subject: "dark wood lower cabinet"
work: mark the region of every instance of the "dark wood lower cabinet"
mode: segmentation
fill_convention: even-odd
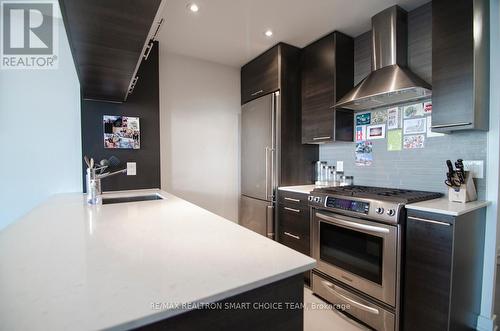
[[[416,331],[471,330],[475,329],[480,309],[486,208],[483,208],[457,217],[411,210],[408,211],[406,230],[405,269],[403,300],[403,325],[405,331]]]
[[[201,330],[210,331],[231,331],[235,330],[242,331],[266,330],[273,331],[303,331],[303,309],[298,305],[303,303],[304,297],[303,277],[300,274],[238,295],[218,302],[224,307],[245,303],[250,305],[250,309],[201,309],[190,311],[137,329],[135,330],[148,331],[152,330],[185,331]],[[276,306],[281,303],[281,309],[265,309],[263,304],[270,304]],[[289,303],[288,307],[285,303]]]
[[[309,256],[311,255],[310,242],[310,208],[307,201],[308,194],[302,193],[283,191],[279,191],[278,195],[277,214],[278,219],[277,234],[277,240],[281,243],[297,251]],[[304,273],[304,277],[306,284],[310,285],[310,271]]]

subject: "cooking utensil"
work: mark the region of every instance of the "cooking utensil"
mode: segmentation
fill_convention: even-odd
[[[89,159],[85,154],[84,159],[85,163],[86,163],[88,168],[90,168],[90,160]]]

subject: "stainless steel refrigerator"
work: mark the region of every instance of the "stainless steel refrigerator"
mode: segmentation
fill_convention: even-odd
[[[239,224],[270,238],[274,238],[275,225],[274,216],[275,199],[277,186],[277,165],[278,161],[277,140],[277,109],[279,105],[279,91],[261,97],[243,105],[241,119],[241,191]]]

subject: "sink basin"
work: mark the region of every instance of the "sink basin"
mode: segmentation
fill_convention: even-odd
[[[160,200],[164,199],[163,197],[157,194],[153,194],[151,195],[131,196],[123,197],[107,198],[103,198],[102,200],[102,204],[114,204],[119,203],[136,202],[143,201]]]

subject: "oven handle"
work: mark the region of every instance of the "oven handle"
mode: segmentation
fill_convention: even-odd
[[[353,229],[363,230],[368,232],[377,233],[381,233],[385,234],[390,233],[390,229],[380,227],[363,224],[344,220],[339,219],[331,217],[325,215],[320,213],[316,213],[316,216],[321,219],[325,220],[329,222],[338,224]]]
[[[364,311],[375,315],[379,315],[379,310],[375,308],[371,307],[368,306],[354,300],[338,292],[333,288],[337,287],[333,284],[327,281],[321,280],[323,281],[321,281],[326,288],[328,290],[333,294],[341,299],[346,301],[350,303],[354,306]]]

